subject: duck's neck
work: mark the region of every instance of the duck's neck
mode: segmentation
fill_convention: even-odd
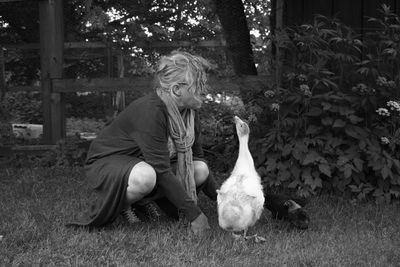
[[[239,138],[239,152],[237,161],[234,168],[233,172],[244,171],[246,171],[254,169],[254,162],[251,154],[248,147],[248,136],[244,136],[244,137]]]

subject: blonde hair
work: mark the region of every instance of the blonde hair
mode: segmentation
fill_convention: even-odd
[[[202,57],[193,55],[187,52],[179,51],[173,51],[171,54],[161,57],[156,68],[155,79],[155,86],[156,90],[160,90],[169,91],[173,86],[181,84],[188,84],[190,90],[193,90],[192,93],[206,93],[208,88],[207,83],[206,71],[211,68],[211,64]]]

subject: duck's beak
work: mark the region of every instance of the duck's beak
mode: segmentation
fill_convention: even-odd
[[[234,116],[234,122],[236,123],[241,122],[241,120],[238,116]]]

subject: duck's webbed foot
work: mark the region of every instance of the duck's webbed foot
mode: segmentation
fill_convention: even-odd
[[[235,240],[239,240],[239,239],[243,238],[241,234],[236,234],[233,232],[232,231],[232,235]]]
[[[256,243],[265,242],[266,240],[267,239],[261,236],[259,236],[256,234],[251,236],[246,236],[245,239],[247,240],[254,239],[254,240]]]

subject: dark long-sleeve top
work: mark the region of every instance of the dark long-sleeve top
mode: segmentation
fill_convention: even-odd
[[[134,101],[123,111],[118,115],[112,123],[102,130],[96,139],[92,141],[86,160],[86,164],[90,164],[98,159],[106,157],[110,155],[128,155],[142,158],[155,169],[157,177],[156,182],[157,186],[162,190],[165,195],[176,207],[184,212],[188,220],[192,221],[200,215],[201,211],[187,193],[183,185],[172,171],[168,147],[169,126],[167,109],[165,105],[154,91],[145,96]],[[195,122],[195,139],[192,149],[194,158],[204,158],[201,142],[200,122],[196,111]]]

